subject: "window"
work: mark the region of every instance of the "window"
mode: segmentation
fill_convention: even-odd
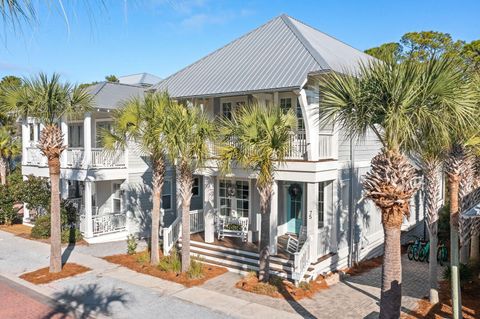
[[[29,139],[30,141],[34,141],[35,136],[34,133],[34,124],[30,123],[29,126]]]
[[[287,111],[291,109],[291,98],[281,98],[280,101],[280,106],[282,110],[286,113]]]
[[[305,127],[302,110],[298,98],[297,101],[296,113],[297,119],[297,130],[300,131],[305,131]]]
[[[248,217],[249,213],[249,181],[238,181],[220,180],[219,185],[220,213],[221,215],[225,216],[229,216],[234,215],[237,217]]]
[[[112,129],[112,122],[108,121],[102,121],[96,123],[96,147],[103,147],[103,143],[102,134],[105,130],[107,131],[111,131]]]
[[[236,184],[236,210],[238,214],[239,217],[248,217],[249,207],[249,185],[248,181],[236,181],[235,186]]]
[[[199,196],[200,194],[200,178],[198,177],[194,177],[193,181],[192,190],[192,196],[195,197]]]
[[[119,183],[113,183],[113,187],[112,208],[113,212],[116,213],[121,212],[121,184]]]
[[[326,183],[324,182],[320,182],[319,184],[318,203],[318,228],[323,228],[325,223],[325,189]]]
[[[228,103],[223,103],[222,106],[222,114],[225,118],[230,120],[232,117],[232,105],[229,101]]]
[[[172,192],[172,184],[171,180],[165,180],[162,190],[162,209],[167,210],[172,208],[172,197],[173,199]]]
[[[71,147],[82,147],[84,146],[83,125],[79,123],[77,124],[69,124],[68,127],[68,146]]]

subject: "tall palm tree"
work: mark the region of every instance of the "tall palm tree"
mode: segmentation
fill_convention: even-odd
[[[171,162],[175,164],[177,172],[177,183],[179,183],[179,195],[181,199],[182,223],[182,233],[181,266],[182,272],[188,271],[190,264],[190,209],[193,181],[193,174],[197,169],[202,167],[209,155],[208,141],[213,139],[215,131],[212,120],[196,106],[187,106],[177,103],[173,103],[168,121],[168,126],[166,135],[167,155]]]
[[[152,169],[152,175],[153,207],[151,213],[151,247],[150,260],[151,264],[155,265],[159,263],[159,226],[163,219],[161,215],[161,194],[165,179],[166,171],[166,147],[164,135],[166,127],[166,121],[171,110],[171,103],[170,98],[167,92],[161,93],[148,93],[140,98],[136,97],[129,100],[119,109],[114,112],[114,123],[112,131],[104,131],[102,135],[104,143],[106,149],[113,150],[120,148],[125,149],[129,141],[135,141],[142,152],[149,155]]]
[[[372,200],[381,211],[381,218],[384,231],[384,253],[382,269],[382,280],[380,310],[380,318],[396,318],[400,316],[401,296],[401,261],[400,238],[402,220],[404,216],[409,216],[409,202],[420,186],[416,171],[403,152],[404,147],[417,141],[417,129],[427,124],[431,127],[435,127],[443,122],[433,107],[428,107],[426,101],[429,97],[424,89],[426,79],[424,68],[417,63],[407,61],[400,64],[393,61],[380,62],[376,61],[368,65],[360,65],[358,76],[352,76],[333,73],[327,74],[320,84],[320,92],[322,92],[321,113],[321,121],[330,121],[335,120],[343,127],[350,137],[355,139],[364,137],[368,130],[373,131],[383,146],[381,152],[372,159],[370,171],[366,175],[363,184],[366,198]]]
[[[21,154],[21,147],[19,139],[12,134],[12,130],[5,126],[0,126],[0,181],[2,185],[6,185],[6,178],[8,173],[10,160],[15,157]]]
[[[38,146],[42,153],[47,157],[51,184],[51,243],[50,272],[60,272],[62,267],[61,258],[61,242],[60,235],[61,231],[60,216],[60,191],[59,187],[60,171],[60,155],[65,150],[64,139],[59,124],[62,118],[89,111],[92,103],[92,97],[86,91],[68,83],[62,83],[58,74],[54,74],[50,77],[45,74],[41,73],[39,75],[30,79],[24,79],[24,85],[17,89],[8,91],[5,98],[8,111],[14,111],[23,118],[32,117],[36,118],[45,126],[42,130]]]
[[[472,98],[472,91],[465,84],[464,73],[458,62],[444,58],[439,60],[430,60],[420,66],[423,70],[422,79],[422,99],[419,105],[420,109],[427,109],[432,116],[444,119],[440,121],[425,121],[415,130],[418,135],[412,143],[407,143],[406,149],[419,158],[424,175],[424,190],[426,201],[427,220],[430,242],[429,270],[430,274],[430,300],[432,304],[438,303],[437,278],[437,264],[438,224],[437,226],[440,194],[439,174],[449,149],[451,135],[451,131],[466,130],[475,112],[475,104]]]
[[[285,112],[278,106],[266,106],[255,104],[245,107],[234,113],[231,120],[226,119],[222,121],[221,136],[224,145],[220,151],[220,157],[223,169],[226,173],[231,169],[231,165],[236,163],[245,168],[251,169],[258,173],[256,186],[260,196],[261,226],[259,280],[268,282],[269,276],[270,226],[270,217],[271,203],[275,178],[275,169],[279,164],[283,163],[291,147],[290,138],[296,127],[296,118],[292,110]],[[235,143],[230,143],[233,139]]]

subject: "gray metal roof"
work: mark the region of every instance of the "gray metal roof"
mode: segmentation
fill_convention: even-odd
[[[139,97],[144,95],[145,88],[138,86],[129,85],[120,83],[102,82],[88,87],[86,89],[90,94],[94,95],[93,101],[96,108],[112,109],[117,108],[122,105],[122,103],[133,97]]]
[[[172,97],[190,97],[229,94],[290,88],[300,88],[309,73],[328,71],[335,71],[339,72],[354,71],[358,66],[359,61],[366,62],[374,58],[297,20],[285,15],[281,15],[172,75],[152,87],[161,90],[168,90]]]
[[[139,74],[134,74],[123,76],[118,77],[119,83],[134,85],[139,85],[146,86],[153,85],[163,80],[159,77],[149,73],[137,73]]]

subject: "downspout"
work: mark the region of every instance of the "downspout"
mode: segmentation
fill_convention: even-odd
[[[349,197],[349,245],[348,266],[353,268],[354,264],[353,254],[354,252],[354,233],[355,219],[354,212],[355,214],[354,205],[354,177],[355,171],[354,167],[355,159],[355,151],[354,146],[353,139],[354,138],[350,137],[350,174]]]

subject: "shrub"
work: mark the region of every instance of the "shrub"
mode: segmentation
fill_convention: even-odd
[[[70,229],[66,229],[62,230],[61,235],[61,239],[62,243],[75,243],[79,241],[83,238],[81,233],[79,229],[73,228],[68,228]]]
[[[192,258],[191,261],[189,269],[187,273],[187,274],[190,279],[194,279],[201,278],[204,276],[203,265],[200,258],[198,257],[194,258]]]
[[[172,250],[169,256],[165,256],[161,258],[158,266],[160,270],[168,272],[177,272],[177,273],[181,271],[181,262],[179,254],[176,249],[172,249]]]
[[[0,224],[11,225],[11,224],[20,222],[22,220],[18,214],[18,209],[14,207],[16,201],[13,195],[9,186],[0,185]]]
[[[136,249],[138,245],[137,241],[134,235],[132,234],[131,234],[127,236],[127,254],[132,255],[136,253]]]
[[[270,295],[275,295],[278,291],[278,287],[269,283],[260,282],[253,286],[253,287],[252,291],[259,294]]]
[[[38,239],[42,239],[49,238],[50,236],[51,226],[51,222],[50,215],[44,215],[37,218],[36,217],[35,223],[31,231],[31,237]]]
[[[464,264],[460,264],[459,270],[460,276],[460,281],[463,283],[472,280],[473,276],[473,271],[469,265]],[[446,280],[451,280],[451,266],[447,266],[444,270],[443,274],[443,278]]]
[[[139,263],[147,263],[149,260],[149,255],[148,251],[146,251],[139,253],[137,256],[136,261]]]
[[[302,290],[307,291],[311,290],[312,287],[311,286],[310,282],[302,282],[299,284],[299,288],[304,289]]]

